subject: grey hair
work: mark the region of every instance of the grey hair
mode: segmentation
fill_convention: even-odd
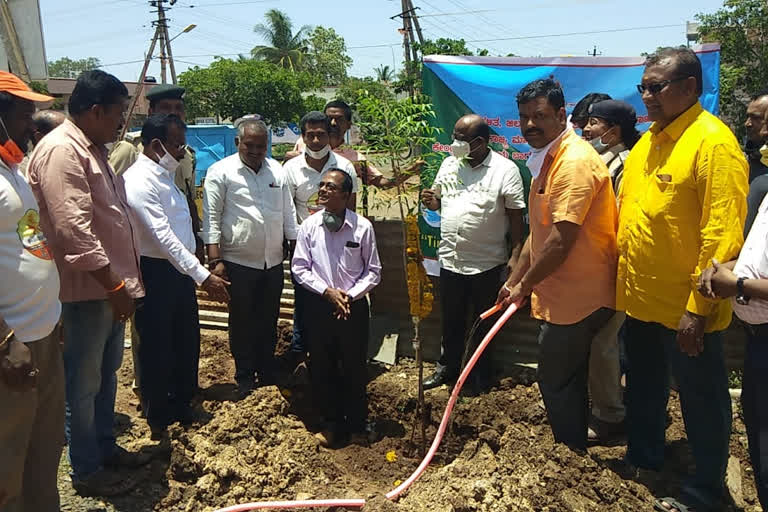
[[[261,131],[266,134],[268,133],[268,128],[265,122],[259,119],[248,118],[244,119],[241,118],[235,122],[238,137],[243,137],[247,128],[257,132]]]

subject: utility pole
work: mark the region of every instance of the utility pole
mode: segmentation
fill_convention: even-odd
[[[416,13],[416,9],[413,5],[412,1],[408,0],[410,11],[411,9],[413,23],[415,27],[416,33],[418,37],[419,42],[420,46],[424,44],[424,40],[423,35],[418,18],[418,16]]]
[[[590,56],[595,57],[599,55],[602,55],[602,52],[598,52],[596,45],[595,45],[592,51],[587,53]]]

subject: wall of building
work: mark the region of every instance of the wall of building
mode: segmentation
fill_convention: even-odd
[[[410,357],[414,356],[411,341],[413,334],[409,317],[408,299],[402,261],[402,234],[399,220],[373,218],[379,253],[383,266],[381,283],[372,292],[371,300],[374,323],[399,333],[398,354]],[[512,365],[519,363],[535,363],[537,356],[537,344],[538,322],[530,317],[529,307],[514,315],[493,341],[490,350],[495,369],[502,373],[510,369]],[[435,291],[435,301],[433,311],[430,316],[421,323],[420,330],[425,359],[435,361],[440,355],[440,296],[436,278],[432,278]],[[727,363],[730,369],[742,368],[744,336],[740,328],[734,323],[726,333],[725,349]]]

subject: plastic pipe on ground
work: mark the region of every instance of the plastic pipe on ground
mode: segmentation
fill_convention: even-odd
[[[258,502],[236,505],[217,510],[216,512],[244,512],[253,510],[270,509],[291,509],[300,508],[333,507],[362,508],[365,504],[365,499],[330,499],[326,500],[307,500],[285,501]]]
[[[434,456],[441,442],[448,424],[449,419],[462,387],[466,379],[487,346],[505,323],[519,308],[523,302],[511,304],[490,330],[481,342],[459,377],[452,391],[435,438],[425,458],[411,476],[395,489],[386,494],[386,498],[390,500],[395,499],[415,482],[426,469]],[[501,307],[497,305],[480,315],[484,319],[498,311]]]

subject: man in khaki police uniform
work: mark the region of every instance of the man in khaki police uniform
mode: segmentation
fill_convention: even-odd
[[[195,185],[195,158],[194,151],[187,146],[185,156],[181,161],[175,175],[175,183],[187,199],[192,220],[192,225],[197,247],[196,254],[202,264],[204,261],[204,246],[198,235],[201,229],[201,220],[195,201],[196,190]],[[184,120],[186,120],[183,96],[186,90],[179,86],[171,84],[162,84],[154,86],[146,95],[149,102],[149,114],[159,113],[174,114]],[[143,150],[143,146],[140,141],[139,132],[126,135],[126,140],[118,141],[111,150],[109,156],[109,162],[116,174],[120,175],[133,165]],[[138,395],[139,384],[138,357],[139,336],[132,320],[131,339],[131,344],[134,366],[134,377],[133,390]]]

